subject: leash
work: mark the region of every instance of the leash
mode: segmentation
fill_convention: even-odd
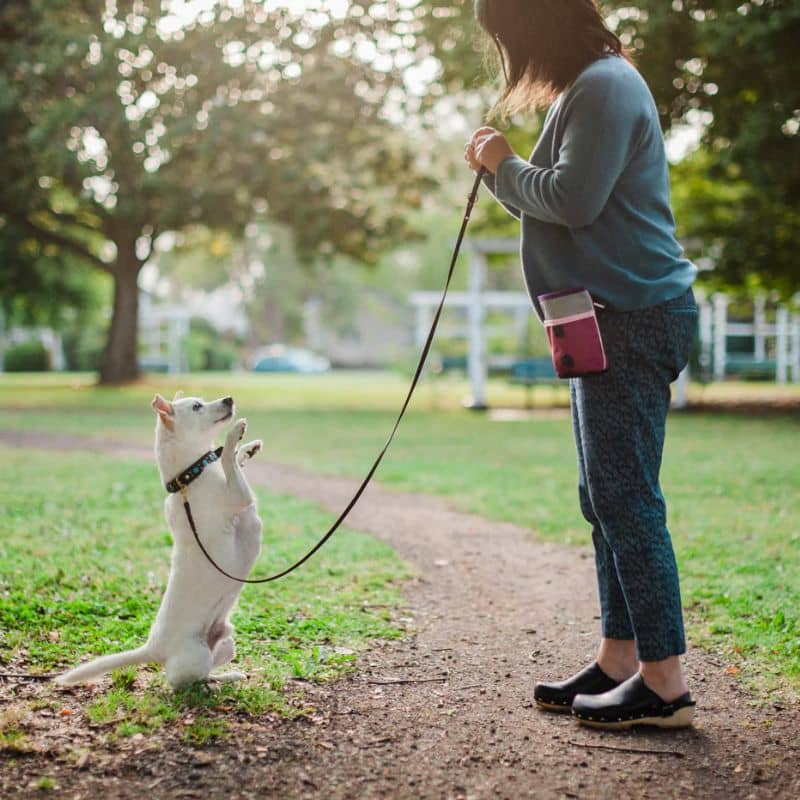
[[[337,530],[361,497],[389,448],[418,383],[433,341],[455,269],[456,263],[485,170],[481,168],[477,174],[467,201],[465,212],[454,248],[441,299],[435,312],[429,333],[425,342],[410,386],[397,418],[383,447],[349,503],[328,530],[310,551],[283,571],[267,577],[251,579],[237,577],[229,573],[216,563],[203,544],[197,531],[188,499],[187,486],[202,473],[203,469],[221,456],[222,447],[207,453],[167,484],[167,492],[181,492],[186,516],[195,539],[201,551],[212,566],[225,577],[243,584],[262,584],[280,579],[298,568],[314,555],[331,537]]]

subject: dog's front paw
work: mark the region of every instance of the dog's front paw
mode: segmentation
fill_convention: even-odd
[[[243,445],[237,450],[237,459],[239,464],[242,465],[248,460],[254,457],[261,450],[263,445],[262,440],[254,440]]]
[[[248,458],[254,457],[257,453],[261,451],[263,444],[262,440],[258,439],[251,442],[243,446],[243,448]]]
[[[243,418],[238,420],[232,427],[227,436],[228,443],[236,445],[243,437],[247,428],[247,420]]]

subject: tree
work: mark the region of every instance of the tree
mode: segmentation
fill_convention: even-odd
[[[255,219],[265,215],[295,231],[298,250],[306,259],[315,253],[338,252],[374,261],[382,245],[404,234],[403,208],[418,203],[426,184],[416,172],[413,154],[399,130],[387,121],[386,101],[401,115],[405,87],[398,64],[409,62],[409,50],[386,40],[397,27],[414,21],[408,10],[388,1],[379,14],[365,2],[350,3],[344,16],[318,9],[301,14],[251,0],[219,2],[193,19],[182,19],[157,0],[5,0],[0,9],[0,123],[7,165],[0,183],[0,248],[12,258],[3,270],[26,274],[32,247],[70,271],[76,259],[111,276],[114,285],[113,312],[101,369],[103,383],[137,378],[137,277],[160,234],[198,224],[239,234]]]

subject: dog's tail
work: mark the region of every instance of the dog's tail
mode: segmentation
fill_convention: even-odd
[[[72,685],[90,681],[110,671],[129,665],[146,663],[154,659],[148,644],[141,647],[116,654],[100,657],[55,677],[54,681],[61,685]]]

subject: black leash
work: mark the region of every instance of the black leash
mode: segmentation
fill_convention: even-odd
[[[456,263],[484,172],[483,167],[477,174],[467,202],[465,212],[456,242],[441,298],[433,319],[430,330],[423,348],[409,389],[398,416],[384,445],[353,497],[333,524],[315,546],[300,559],[283,571],[269,577],[254,579],[239,578],[230,574],[217,564],[202,543],[198,534],[187,497],[186,485],[197,476],[207,464],[219,458],[222,448],[205,455],[167,485],[168,491],[180,491],[184,501],[184,507],[190,527],[199,547],[207,559],[216,570],[228,578],[241,583],[257,584],[270,582],[284,577],[302,565],[326,543],[341,525],[360,498],[380,464],[392,441],[409,404],[419,380],[432,344],[454,272]]]

